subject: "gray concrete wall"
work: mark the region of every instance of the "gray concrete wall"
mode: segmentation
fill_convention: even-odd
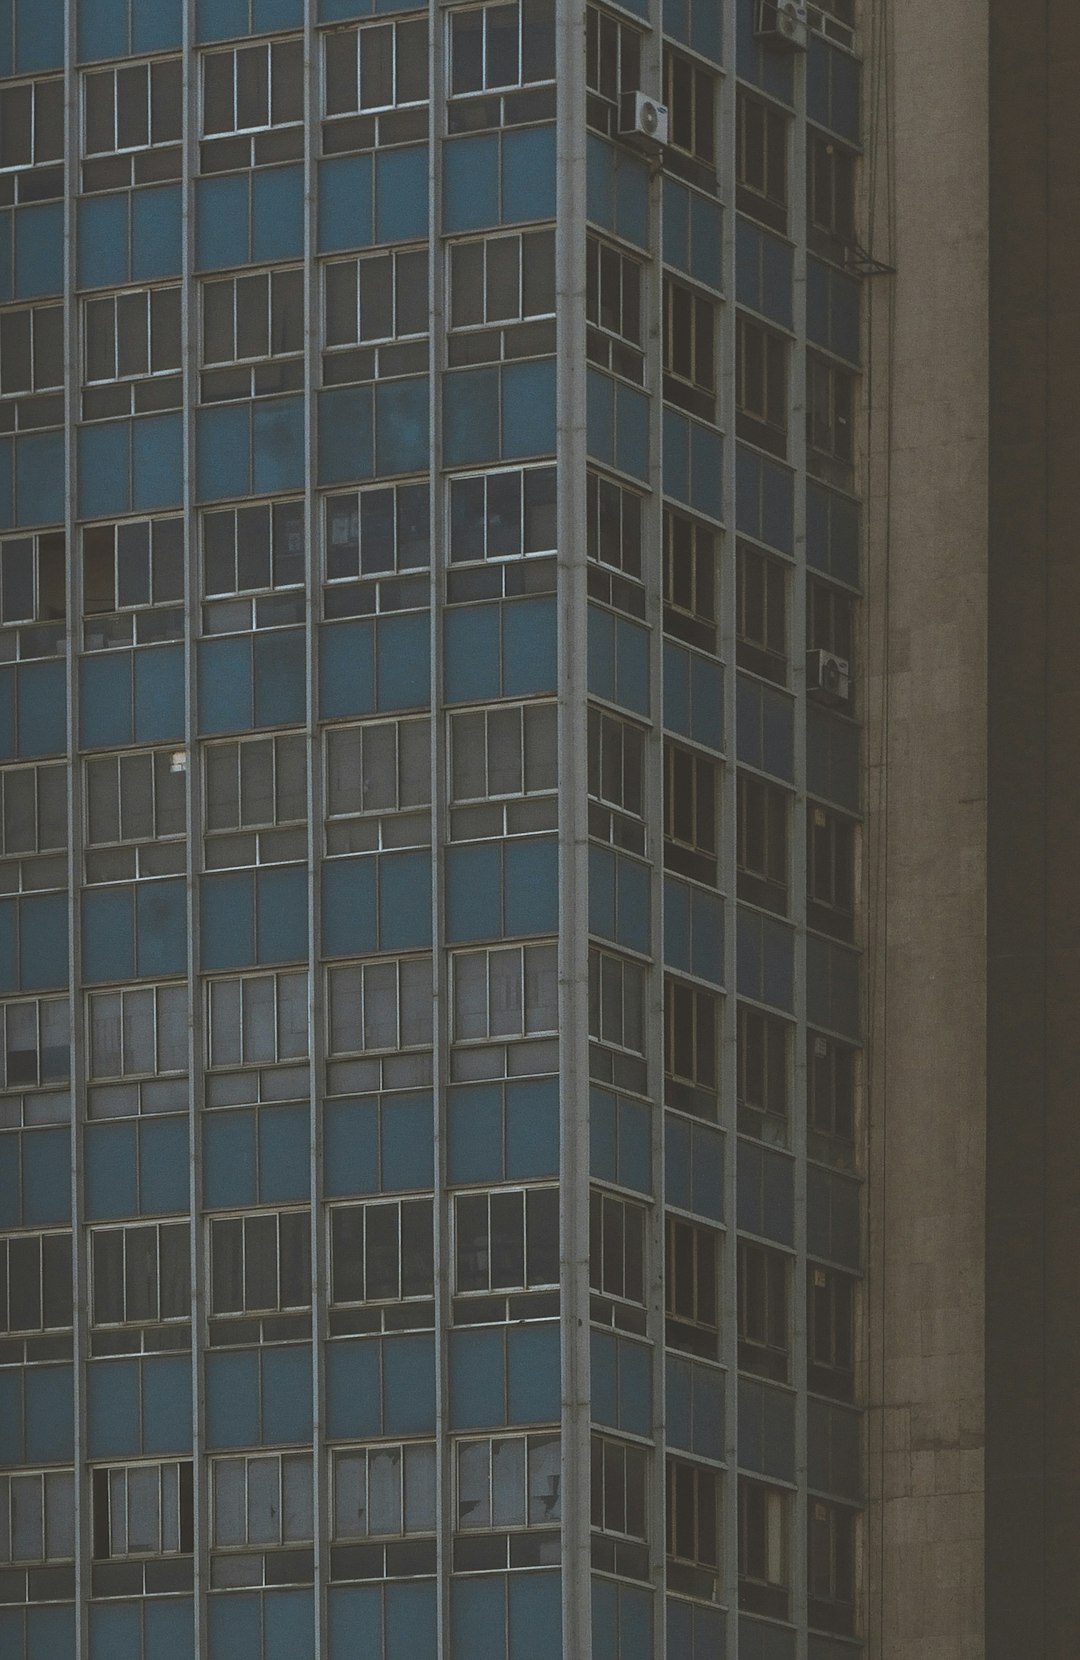
[[[985,1017],[986,663],[988,408],[988,309],[987,0],[875,0],[867,7],[868,199],[874,254],[896,266],[896,275],[869,277],[867,706],[868,758],[867,896],[869,949],[868,1089],[870,1262],[867,1330],[870,1514],[867,1533],[868,1653],[876,1660],[980,1660],[983,1654]]]

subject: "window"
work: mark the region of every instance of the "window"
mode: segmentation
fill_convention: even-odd
[[[202,516],[204,594],[209,597],[262,589],[301,586],[305,580],[306,550],[303,502],[298,500],[259,504],[206,512]]]
[[[790,793],[779,786],[740,770],[737,777],[737,890],[739,898],[785,916],[788,909],[788,833]]]
[[[790,1054],[791,1028],[789,1022],[740,1002],[738,1009],[738,1128],[741,1133],[779,1144],[786,1144],[790,1096]]]
[[[186,828],[187,789],[186,770],[175,767],[175,751],[162,749],[93,756],[84,762],[86,835],[89,848],[109,847],[129,843],[158,843],[165,838],[184,836]],[[158,845],[140,848],[141,862],[97,860],[92,854],[87,856],[87,879],[91,881],[166,874]],[[182,847],[176,860],[167,860],[168,872],[185,867]]]
[[[638,964],[592,947],[589,959],[589,1033],[592,1040],[640,1055],[645,1053],[644,1008],[644,971]]]
[[[807,181],[808,191],[808,218],[812,241],[817,251],[837,257],[855,243],[855,179],[856,155],[832,139],[808,129]]]
[[[426,102],[428,95],[428,26],[425,18],[330,30],[323,35],[324,59],[324,112],[327,118]]]
[[[449,340],[449,362],[451,366],[536,355],[555,350],[554,325],[539,321],[555,318],[555,231],[537,230],[453,243],[449,249],[450,329],[471,332]],[[522,325],[504,329],[499,325]]]
[[[736,395],[738,435],[781,457],[786,456],[788,417],[788,366],[789,344],[784,337],[762,326],[740,312],[736,320]]]
[[[645,1208],[641,1205],[593,1187],[590,1192],[590,1287],[599,1295],[644,1305]]]
[[[429,1197],[333,1207],[330,1212],[331,1301],[336,1304],[372,1303],[434,1297],[434,1274],[432,1201]]]
[[[737,89],[737,123],[736,146],[737,208],[784,235],[787,230],[788,170],[788,139],[790,119],[785,113],[756,97],[741,86]]]
[[[590,234],[586,246],[586,318],[589,325],[585,350],[589,359],[639,384],[644,382],[644,366],[642,325],[643,269],[641,262]]]
[[[646,1536],[647,1463],[651,1449],[595,1434],[591,1441],[591,1522],[594,1533],[592,1544],[593,1568],[606,1569],[640,1579],[648,1578],[648,1554],[644,1546]]]
[[[66,617],[65,538],[62,532],[48,532],[35,535],[7,538],[0,542],[0,660],[51,657],[63,649]]]
[[[716,164],[715,141],[715,117],[716,83],[713,75],[678,52],[664,48],[664,100],[668,106],[670,145],[701,163],[713,174]],[[669,152],[665,158],[665,165],[670,164]]]
[[[182,134],[182,66],[180,58],[169,58],[90,71],[83,76],[85,155],[94,156],[180,142]]]
[[[855,376],[835,363],[811,351],[807,351],[807,442],[810,450],[827,463],[834,462],[842,471],[839,476],[842,483],[854,458]]]
[[[375,960],[355,965],[339,965],[328,970],[329,1052],[333,1055],[388,1051],[429,1046],[433,1043],[432,986],[432,959],[428,956],[395,960]]]
[[[206,137],[246,132],[303,121],[303,42],[299,38],[266,41],[203,55],[202,133]]]
[[[740,1476],[738,1483],[739,1524],[738,1547],[739,1605],[741,1609],[782,1620],[788,1619],[790,1575],[788,1542],[790,1496],[783,1490]]]
[[[823,1034],[810,1031],[807,1036],[808,1114],[812,1154],[847,1167],[853,1162],[855,1129],[855,1049]]]
[[[808,1506],[808,1620],[811,1627],[843,1634],[853,1634],[855,1627],[856,1565],[856,1538],[857,1512],[811,1497]]]
[[[428,332],[428,258],[426,249],[406,249],[329,262],[324,267],[324,343],[327,350],[424,335]],[[367,376],[340,376],[327,364],[326,379],[371,378]]]
[[[267,826],[286,825],[307,820],[307,767],[306,738],[301,732],[270,737],[232,740],[204,746],[206,832],[250,830]],[[272,837],[260,838],[260,856],[280,847],[279,857],[305,857],[306,833],[301,831],[298,840],[291,836],[284,844]],[[213,866],[223,862],[207,846],[207,862]]]
[[[720,1544],[720,1473],[708,1466],[669,1456],[666,1462],[666,1543],[668,1584],[672,1591],[711,1600],[716,1595]]]
[[[719,534],[707,524],[666,506],[663,517],[663,569],[664,631],[710,653],[716,650],[718,612],[717,568],[719,549]]]
[[[0,398],[63,388],[64,377],[63,306],[58,304],[46,304],[6,310],[0,313]]]
[[[855,842],[856,827],[854,821],[814,802],[809,802],[807,810],[807,921],[810,926],[840,939],[851,940],[854,934]]]
[[[452,961],[453,987],[453,1042],[464,1042],[537,1035],[558,1031],[558,990],[557,947],[553,945],[507,946],[454,954]]]
[[[13,1236],[0,1240],[0,1331],[6,1335],[17,1333],[36,1333],[70,1328],[73,1320],[72,1281],[72,1237],[70,1231]]]
[[[187,1221],[93,1230],[90,1236],[92,1275],[92,1319],[94,1325],[146,1324],[174,1320],[191,1320],[190,1253],[190,1233]]]
[[[719,1031],[720,1000],[714,993],[665,975],[665,1104],[715,1122],[718,1114],[720,1036]]]
[[[453,11],[450,17],[450,95],[454,97],[548,80],[554,77],[554,10],[551,0],[515,0],[511,2]]]
[[[398,846],[425,844],[430,841],[431,739],[427,718],[377,722],[329,728],[326,735],[327,850],[329,854],[369,850],[381,845]]]
[[[549,466],[506,470],[450,479],[449,559],[454,563],[506,559],[554,552],[557,544],[556,493],[556,468]]]
[[[808,1371],[808,1387],[814,1392],[844,1401],[850,1401],[854,1398],[855,1310],[856,1282],[851,1276],[811,1262],[807,1267]]]
[[[0,1088],[7,1090],[33,1088],[66,1081],[70,1075],[70,1045],[68,1000],[65,996],[0,1003],[0,1033],[3,1037],[3,1076]]]
[[[75,1556],[74,1473],[69,1470],[0,1474],[0,1563],[6,1566],[44,1562],[70,1562]]]
[[[201,286],[202,314],[202,364],[205,370],[217,365],[241,365],[257,359],[296,358],[294,364],[266,363],[249,368],[202,374],[202,400],[242,397],[299,388],[303,380],[304,322],[304,273],[297,267],[204,281]]]
[[[718,1292],[720,1237],[715,1229],[688,1221],[669,1212],[666,1218],[665,1282],[666,1340],[668,1346],[707,1358],[717,1358],[718,1340]]]
[[[556,1434],[491,1437],[457,1442],[456,1528],[460,1530],[517,1528],[557,1523],[561,1517],[560,1437]]]
[[[64,151],[64,84],[62,76],[5,86],[0,92],[0,172],[62,163]],[[56,176],[47,181],[19,180],[19,200],[30,202],[63,193],[62,169],[57,165]]]
[[[854,619],[855,597],[849,592],[817,577],[808,576],[807,589],[807,650],[820,649],[840,657],[852,667],[854,655]]]
[[[557,710],[554,702],[497,706],[450,715],[450,754],[451,834],[455,839],[503,833],[518,833],[553,826],[558,815],[553,793],[557,786]],[[505,806],[469,806],[463,804],[505,802]]]
[[[88,385],[178,373],[181,366],[181,291],[179,285],[159,288],[135,290],[83,301],[84,378]],[[129,413],[131,405],[126,395],[121,404],[111,397],[107,402],[94,402],[84,395],[84,417]],[[177,382],[175,399],[165,399],[168,404],[180,402],[180,386]],[[162,407],[162,399],[155,395],[154,408]]]
[[[328,618],[426,606],[430,603],[430,503],[427,483],[376,487],[327,497],[325,511],[325,568],[328,584],[349,584],[324,590],[324,610]],[[379,583],[375,589],[367,584],[374,578]]]
[[[267,1064],[308,1056],[308,980],[304,970],[209,980],[208,985],[208,1063],[211,1068]]]
[[[716,305],[712,299],[665,274],[664,281],[664,325],[663,358],[665,399],[710,421],[714,416],[716,383],[715,347],[716,343]]]
[[[590,705],[588,710],[587,757],[590,836],[644,855],[646,843],[644,806],[645,731],[634,724]]]
[[[787,572],[783,564],[748,544],[740,542],[737,547],[736,580],[737,637],[736,652],[737,665],[781,685],[787,683]]]
[[[190,1553],[193,1549],[193,1506],[192,1467],[189,1461],[166,1462],[93,1469],[91,1477],[93,1508],[93,1555],[95,1560]]]
[[[717,879],[718,803],[719,765],[705,754],[664,739],[664,798],[665,868],[715,887]]]
[[[111,1079],[151,1077],[188,1071],[188,1020],[187,991],[185,985],[160,985],[93,993],[88,999],[89,1071],[92,1079]]]
[[[738,1364],[740,1369],[780,1382],[786,1382],[788,1377],[789,1333],[788,1295],[789,1259],[781,1252],[740,1239],[737,1256],[738,1272]]]
[[[313,1536],[312,1458],[310,1453],[277,1453],[214,1459],[212,1463],[212,1548],[247,1548],[309,1541]]]
[[[184,616],[184,530],[182,517],[137,520],[89,527],[82,529],[84,648],[88,651],[136,642],[142,644],[183,637]]]
[[[337,1449],[332,1453],[333,1537],[339,1541],[430,1533],[436,1530],[436,1453],[433,1441]]]
[[[553,1287],[559,1284],[559,1190],[551,1186],[457,1195],[454,1202],[455,1290],[458,1294]]]
[[[589,4],[586,10],[586,59],[587,119],[589,126],[608,136],[617,136],[620,124],[619,117],[622,97],[627,93],[641,89],[641,32],[619,21],[598,7]]]
[[[211,1271],[211,1315],[220,1315],[308,1308],[311,1299],[310,1216],[306,1210],[249,1214],[242,1217],[215,1219],[210,1222]]]
[[[21,884],[23,889],[62,886],[66,883],[66,860],[61,857],[40,859],[38,855],[62,855],[67,845],[67,794],[66,769],[63,763],[0,768],[0,859],[7,861],[29,856],[24,862],[3,869],[4,891],[17,892]]]
[[[590,469],[587,475],[587,550],[589,559],[640,581],[642,577],[643,500],[640,494]]]

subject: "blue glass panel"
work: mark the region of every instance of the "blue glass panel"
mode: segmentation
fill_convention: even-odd
[[[380,1385],[380,1343],[377,1338],[355,1341],[340,1341],[326,1347],[326,1399],[327,1433],[332,1438],[354,1437],[369,1438],[381,1434]]]
[[[0,1375],[0,1456],[6,1466],[19,1464],[24,1460],[22,1425],[22,1391],[23,1377],[21,1373],[8,1372]],[[0,1634],[4,1630],[0,1624]]]
[[[9,1229],[18,1228],[22,1222],[18,1157],[20,1137],[13,1135],[10,1139],[8,1156],[0,1162],[0,1228]]]
[[[686,272],[690,272],[690,193],[684,185],[666,175],[663,180],[663,256],[666,263]]]
[[[190,1599],[171,1597],[165,1598],[147,1598],[143,1604],[145,1644],[144,1660],[194,1660],[195,1639],[193,1606]]]
[[[183,493],[183,422],[181,414],[173,413],[139,419],[132,423],[132,504],[135,509],[149,511],[179,505]]]
[[[302,28],[304,18],[304,0],[252,0],[252,33],[263,33]]]
[[[188,1126],[186,1114],[161,1118],[148,1118],[140,1123],[139,1159],[140,1211],[149,1214],[162,1214],[185,1211],[189,1205]]]
[[[182,24],[182,0],[131,0],[132,28],[132,49],[135,53],[156,51],[181,45],[183,33]]]
[[[250,478],[250,405],[201,408],[196,411],[196,488],[199,501],[209,501],[248,494]]]
[[[307,870],[301,866],[258,871],[256,882],[256,960],[261,964],[273,964],[300,960],[307,955],[308,911]]]
[[[665,493],[678,501],[689,502],[690,495],[689,424],[685,417],[666,407],[663,411],[662,443],[664,482]]]
[[[23,1220],[26,1225],[49,1224],[69,1221],[71,1212],[70,1135],[66,1128],[28,1132],[21,1137],[22,1169]],[[17,1174],[12,1168],[11,1173],[17,1179]],[[5,1169],[9,1168],[9,1161],[5,1161]]]
[[[666,1361],[666,1384],[665,1403],[667,1440],[670,1445],[685,1450],[693,1450],[691,1422],[691,1362],[669,1354]]]
[[[63,289],[63,261],[64,227],[62,202],[18,208],[15,218],[15,259],[14,270],[15,296],[20,299],[57,294]]]
[[[267,1444],[298,1443],[310,1442],[312,1434],[312,1380],[310,1348],[307,1344],[266,1349],[261,1354],[263,1398],[263,1418],[262,1441]]]
[[[587,218],[608,230],[615,230],[614,203],[614,183],[615,155],[613,147],[591,132],[586,135],[586,170]]]
[[[262,1203],[280,1203],[306,1200],[310,1193],[310,1114],[307,1106],[264,1107],[259,1113],[259,1198]]]
[[[195,181],[195,217],[196,221],[195,254],[196,268],[203,270],[226,268],[246,264],[248,257],[249,227],[249,173],[230,176],[202,178]]]
[[[178,645],[136,650],[133,654],[134,680],[134,735],[137,742],[153,743],[183,737],[185,723],[183,647]]]
[[[695,421],[690,428],[690,460],[692,485],[691,504],[698,510],[720,520],[723,515],[723,441],[721,435]]]
[[[502,137],[502,223],[508,223],[553,218],[556,212],[556,130],[554,125],[507,130]]]
[[[209,873],[202,876],[200,892],[201,940],[201,965],[204,971],[248,965],[255,962],[255,942],[253,876],[251,872]]]
[[[24,435],[17,442],[15,452],[17,519],[20,525],[33,525],[63,521],[64,515],[64,438],[61,432]]]
[[[15,39],[15,68],[21,74],[62,67],[64,59],[64,0],[15,0],[14,9]]]
[[[206,1427],[207,1443],[211,1448],[252,1446],[259,1442],[259,1405],[258,1352],[209,1352],[206,1357]]]
[[[298,724],[304,720],[306,711],[306,655],[304,630],[294,629],[255,634],[253,645],[254,689],[254,724],[258,726]]]
[[[589,844],[589,892],[588,915],[589,931],[608,939],[614,939],[616,935],[615,886],[615,856],[612,850],[595,844]]]
[[[467,702],[498,698],[501,694],[499,635],[500,607],[493,605],[477,607],[456,607],[444,616],[444,681],[445,695],[448,702]]]
[[[590,367],[587,371],[587,449],[590,457],[613,465],[615,452],[614,423],[614,407],[615,387],[611,378]]]
[[[254,1109],[206,1114],[203,1121],[204,1205],[210,1209],[256,1204],[258,1196],[256,1181],[256,1141],[255,1114]]]
[[[86,890],[82,899],[82,959],[83,977],[87,982],[118,981],[132,978],[134,974],[134,896],[129,886],[112,889]]]
[[[253,403],[252,408],[253,486],[256,493],[267,493],[302,488],[304,480],[304,428],[303,403],[299,397]]]
[[[66,666],[62,660],[25,663],[18,668],[18,753],[23,757],[62,753],[66,746]]]
[[[616,696],[618,701],[635,712],[644,715],[649,713],[650,702],[648,650],[650,637],[645,629],[618,616],[615,621],[616,649]]]
[[[450,1419],[452,1427],[460,1430],[501,1425],[505,1420],[503,1333],[498,1330],[458,1330],[450,1333],[449,1364]]]
[[[196,15],[196,38],[201,41],[227,39],[248,34],[248,0],[197,0]]]
[[[666,638],[663,642],[663,713],[665,729],[687,736],[691,736],[690,707],[690,653],[683,647]]]
[[[515,1324],[509,1327],[507,1342],[508,1420],[517,1424],[556,1422],[560,1415],[560,1345],[558,1324]]]
[[[190,1451],[192,1443],[191,1367],[189,1358],[184,1356],[148,1357],[142,1364],[143,1400],[143,1451],[150,1454],[183,1453]]]
[[[0,666],[0,759],[6,760],[14,758],[18,752],[16,736],[16,669],[12,666]]]
[[[328,1197],[373,1192],[379,1189],[378,1107],[376,1100],[361,1100],[327,1102],[324,1111],[324,1181]]]
[[[314,1602],[312,1590],[297,1590],[267,1592],[264,1601],[264,1645],[261,1660],[315,1660]]]
[[[81,198],[76,205],[77,282],[80,288],[92,288],[122,283],[128,280],[129,197],[127,193],[114,194]]]
[[[559,1166],[559,1126],[558,1079],[512,1080],[506,1083],[506,1174],[508,1178],[520,1180],[557,1174]]]
[[[139,1363],[133,1359],[109,1361],[91,1361],[86,1368],[88,1435],[88,1453],[91,1458],[120,1457],[137,1454],[140,1449]]]
[[[452,1585],[451,1608],[451,1634],[454,1653],[469,1656],[469,1660],[506,1660],[504,1599],[505,1595],[505,1578],[502,1574],[475,1578],[458,1578]]]
[[[446,938],[452,943],[500,937],[501,931],[501,892],[500,845],[452,846],[446,850]]]
[[[621,1100],[619,1106],[619,1182],[643,1192],[650,1192],[652,1187],[651,1158],[651,1126],[649,1109],[641,1103],[629,1100]]]
[[[11,528],[15,521],[13,463],[13,441],[10,437],[0,440],[0,528],[5,529]],[[3,270],[0,266],[0,300],[8,297],[4,291]],[[2,232],[5,221],[4,216],[0,213],[0,232]]]
[[[789,1011],[793,1010],[794,956],[794,934],[791,928],[771,918],[763,917],[761,921],[763,948],[763,992],[765,1000]]]
[[[648,248],[649,169],[643,161],[624,153],[617,156],[615,169],[616,215],[616,227],[620,235],[642,248]]]
[[[719,751],[724,747],[723,671],[720,665],[695,653],[690,659],[692,708],[693,712],[692,735],[696,741]]]
[[[664,1172],[665,1200],[679,1208],[691,1209],[691,1131],[688,1122],[671,1114],[665,1114],[665,1163]]]
[[[502,1090],[499,1084],[471,1084],[452,1087],[448,1093],[448,1180],[454,1184],[469,1182],[497,1182],[503,1178],[502,1125]]]
[[[597,606],[589,605],[587,618],[588,689],[593,695],[613,700],[615,693],[615,664],[614,657],[615,635],[615,619],[611,613]]]
[[[723,287],[722,258],[722,211],[719,204],[695,193],[690,200],[691,275],[718,290]]]
[[[292,166],[256,169],[252,175],[251,202],[251,258],[255,263],[302,256],[304,248],[304,193],[302,164]]]
[[[763,1231],[763,1222],[761,1202],[762,1173],[764,1153],[761,1147],[745,1142],[740,1144],[736,1164],[736,1210],[738,1227],[760,1235]]]
[[[509,936],[523,936],[555,932],[558,927],[558,842],[554,839],[508,840],[505,845],[504,880],[504,932]]]
[[[723,1221],[724,1177],[724,1144],[721,1134],[704,1125],[695,1125],[693,1136],[694,1155],[691,1170],[692,1191],[690,1208],[718,1222]]]
[[[53,1607],[30,1607],[27,1611],[25,1660],[74,1660],[76,1652],[76,1625],[73,1604]]]
[[[559,1573],[511,1573],[507,1580],[509,1647],[509,1660],[559,1660],[562,1653],[562,1582]]]
[[[616,424],[615,464],[623,471],[646,482],[649,474],[649,399],[633,388],[619,384],[615,392]]]
[[[762,950],[760,920],[757,915],[738,906],[736,918],[736,971],[737,989],[742,993],[759,1000],[762,995]]]
[[[618,1393],[615,1339],[611,1334],[595,1330],[590,1335],[592,1413],[595,1421],[610,1427],[618,1426]]]
[[[762,460],[763,489],[761,538],[785,553],[792,553],[794,544],[793,514],[794,510],[794,476],[788,469],[775,463]]]
[[[650,1593],[627,1586],[620,1586],[618,1591],[619,1607],[619,1660],[650,1660],[653,1654],[652,1629],[652,1597]]]
[[[767,686],[762,688],[762,757],[764,769],[789,782],[793,781],[794,749],[793,718],[794,714],[793,699]]]
[[[210,1660],[261,1660],[260,1611],[261,1598],[253,1593],[234,1593],[212,1595],[208,1600],[208,1626]]]
[[[130,502],[130,422],[118,421],[80,427],[77,432],[78,501],[80,516],[95,517],[128,512]]]
[[[198,697],[198,730],[204,734],[243,730],[252,726],[251,637],[241,637],[199,641],[198,647],[197,675]]]
[[[593,1086],[590,1091],[590,1174],[596,1178],[614,1183],[618,1181],[617,1108],[616,1097],[606,1090]]]
[[[73,1370],[70,1365],[31,1367],[25,1375],[25,1421],[26,1456],[29,1462],[60,1462],[72,1459],[74,1436]]]
[[[320,632],[319,677],[320,717],[325,720],[344,715],[369,713],[375,710],[374,677],[374,625],[368,621],[354,621],[323,626]]]
[[[382,1656],[382,1598],[380,1585],[365,1586],[331,1586],[328,1593],[328,1628],[330,1660],[357,1660],[360,1655]]]
[[[644,1345],[617,1338],[619,1385],[619,1426],[632,1433],[645,1436],[650,1434],[652,1411],[651,1352]]]
[[[504,459],[554,454],[556,439],[556,360],[551,358],[506,365],[502,372],[502,413],[501,420],[502,454]]]
[[[182,272],[182,226],[183,206],[181,186],[177,183],[133,191],[131,199],[131,279],[153,279],[177,275]]]
[[[430,945],[432,937],[431,892],[431,858],[426,851],[382,855],[379,867],[379,943],[382,950],[410,949]]]
[[[554,599],[541,598],[506,603],[502,609],[503,669],[503,693],[507,696],[526,696],[555,689],[557,684],[557,613]]]
[[[372,387],[364,386],[323,391],[318,397],[318,476],[320,484],[334,484],[371,478],[374,468]]]
[[[171,880],[140,883],[136,885],[136,971],[139,976],[155,977],[182,973],[186,965],[186,884],[183,877]]]
[[[591,1586],[592,1639],[593,1660],[619,1660],[618,1629],[618,1586],[613,1582],[594,1577]]]
[[[489,367],[449,372],[443,378],[444,463],[450,467],[499,460],[499,369]]]
[[[408,1435],[434,1433],[436,1427],[435,1384],[436,1373],[434,1338],[428,1335],[387,1337],[383,1343],[383,1433]]]
[[[388,1583],[385,1592],[385,1647],[383,1660],[435,1660],[438,1653],[436,1588],[434,1582],[424,1583]]]
[[[376,383],[376,474],[383,476],[424,470],[430,462],[430,384],[426,377]],[[402,154],[391,150],[390,155]]]
[[[333,956],[368,953],[377,949],[376,928],[376,860],[369,856],[327,862],[322,869],[322,949],[324,955]]]
[[[499,164],[499,140],[496,133],[445,139],[442,150],[443,180],[443,231],[448,232],[474,230],[498,224],[499,218],[498,184]]]
[[[88,1215],[94,1220],[130,1216],[138,1213],[137,1152],[137,1123],[131,1122],[89,1124],[85,1131],[86,1201]]]
[[[719,985],[723,982],[724,925],[723,901],[719,897],[692,889],[692,944],[690,970],[694,975]]]
[[[372,241],[373,202],[372,159],[370,154],[325,159],[318,164],[318,244],[320,253],[367,247]]]
[[[138,1604],[99,1604],[89,1609],[90,1652],[91,1660],[126,1660],[142,1652],[140,1608]]]
[[[376,155],[375,190],[375,241],[381,243],[426,238],[428,233],[428,149],[426,145],[380,151]]]
[[[430,622],[426,613],[405,616],[380,618],[378,625],[377,706],[380,712],[429,706],[431,696],[430,669]]]
[[[644,954],[649,953],[651,941],[651,925],[649,909],[649,868],[642,863],[622,856],[617,856],[617,935],[619,942]]]
[[[9,302],[13,296],[13,211],[9,209],[0,213],[0,302]],[[0,50],[2,50],[3,36],[0,29]]]

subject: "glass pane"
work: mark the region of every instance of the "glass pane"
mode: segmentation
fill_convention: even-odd
[[[157,1319],[157,1230],[153,1226],[127,1229],[125,1240],[125,1275],[126,1313],[128,1321],[146,1321]]]
[[[245,977],[242,982],[243,1060],[247,1064],[274,1061],[276,1049],[276,992],[274,976]]]
[[[95,1077],[118,1077],[122,1072],[121,1011],[121,998],[119,992],[93,996],[90,1001],[91,1073]]]
[[[488,749],[488,785],[491,796],[520,794],[522,783],[521,722],[520,711],[515,708],[507,710],[493,710],[488,717],[487,727]]]
[[[282,1307],[302,1307],[308,1305],[311,1299],[310,1216],[307,1211],[283,1213],[280,1218],[280,1267],[281,1285],[280,1298]]]
[[[553,946],[525,948],[525,1032],[530,1033],[556,1031],[558,1027],[558,991],[557,948]]]
[[[487,1005],[487,954],[483,952],[458,953],[453,960],[454,1012],[454,1038],[458,1041],[485,1038],[488,1034]]]
[[[520,948],[492,949],[488,954],[489,986],[490,1032],[491,1036],[517,1036],[522,1034],[523,1008],[523,975],[522,954]]]
[[[402,1048],[432,1042],[432,970],[429,958],[402,962],[400,968],[401,1027],[400,1044]]]
[[[245,1472],[243,1459],[218,1460],[213,1467],[213,1540],[216,1545],[237,1545],[245,1542]]]
[[[368,964],[364,970],[363,1044],[364,1050],[396,1049],[398,1042],[398,1018],[397,965],[393,963],[381,964]]]
[[[123,996],[124,1071],[128,1074],[154,1072],[156,1068],[155,1023],[155,999],[152,990],[126,992]]]
[[[70,1559],[74,1554],[75,1531],[74,1524],[74,1475],[68,1472],[48,1473],[45,1478],[46,1554],[51,1560]]]
[[[158,1467],[152,1466],[131,1469],[128,1473],[127,1489],[128,1501],[128,1552],[135,1553],[157,1551],[159,1547],[159,1518],[160,1484]]]
[[[366,1251],[366,1296],[373,1300],[397,1299],[399,1292],[399,1217],[397,1204],[367,1206],[365,1235]]]
[[[451,723],[452,775],[452,798],[458,801],[482,799],[486,793],[485,748],[485,716],[481,713],[453,715]]]
[[[485,1441],[467,1442],[458,1447],[458,1528],[481,1528],[491,1526],[491,1512],[489,1486],[490,1442]]]
[[[217,1066],[239,1064],[241,1057],[241,982],[236,980],[210,982],[210,1065]]]
[[[289,1541],[310,1540],[313,1536],[313,1506],[312,1465],[310,1456],[290,1457],[283,1460],[282,1480],[283,1486],[283,1538]]]
[[[401,1533],[401,1449],[397,1447],[373,1449],[369,1454],[369,1529],[372,1534]]]
[[[248,1541],[253,1544],[280,1542],[281,1535],[279,1481],[280,1477],[279,1460],[275,1457],[251,1458],[247,1464],[248,1486]]]
[[[160,988],[157,994],[157,1019],[158,1071],[187,1071],[187,996],[185,987]]]
[[[12,1477],[10,1486],[11,1494],[11,1553],[14,1561],[39,1561],[43,1552],[43,1530],[42,1487],[40,1477],[32,1476],[23,1478]]]
[[[363,1452],[354,1454],[336,1454],[334,1462],[334,1533],[336,1538],[362,1537],[367,1532],[366,1477],[366,1456]]]
[[[177,1552],[180,1548],[179,1525],[179,1466],[172,1463],[161,1466],[161,1538],[160,1547],[163,1552]]]
[[[530,1525],[540,1525],[558,1521],[561,1516],[561,1447],[559,1435],[530,1437],[528,1457],[528,1521]]]
[[[93,1286],[93,1319],[95,1323],[116,1323],[124,1320],[124,1259],[122,1231],[114,1229],[91,1234]]]
[[[526,1518],[525,1493],[525,1438],[521,1436],[492,1441],[492,1525],[509,1527],[524,1525]]]
[[[243,1247],[243,1222],[239,1219],[214,1221],[211,1226],[212,1268],[212,1312],[216,1314],[242,1311],[244,1306]]]
[[[190,1312],[190,1270],[188,1229],[186,1224],[169,1224],[161,1226],[159,1238],[160,1274],[160,1318],[185,1318]]]
[[[436,1524],[436,1461],[434,1445],[427,1443],[408,1446],[404,1449],[405,1533],[433,1531]]]
[[[362,1206],[335,1207],[331,1212],[332,1301],[337,1302],[361,1302],[364,1298],[364,1211]]]

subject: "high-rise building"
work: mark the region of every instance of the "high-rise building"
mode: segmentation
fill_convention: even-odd
[[[5,0],[0,6],[0,1452],[0,1654],[11,1660],[856,1660],[869,1654],[867,1491],[866,1111],[863,830],[867,629],[860,613],[865,459],[881,441],[862,378],[867,291],[887,296],[894,249],[865,229],[878,197],[879,77],[889,47],[848,0],[627,1]]]

